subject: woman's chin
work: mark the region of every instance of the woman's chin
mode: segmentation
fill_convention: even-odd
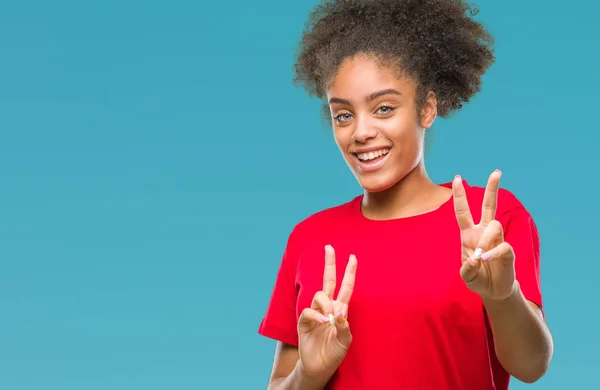
[[[364,191],[372,193],[376,193],[385,191],[394,186],[397,182],[389,178],[373,176],[367,177],[362,177],[359,174],[357,178],[360,185]]]

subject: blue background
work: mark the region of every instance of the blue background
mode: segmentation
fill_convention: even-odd
[[[296,222],[323,208],[345,202],[361,191],[340,157],[316,102],[291,84],[295,47],[307,15],[315,1],[235,1],[203,3],[195,1],[2,1],[0,17],[0,390],[210,389],[266,388],[275,343],[255,333],[267,304],[287,236]],[[595,247],[600,213],[597,182],[600,138],[597,118],[600,59],[597,43],[599,4],[590,0],[554,1],[480,0],[480,18],[497,39],[497,61],[485,78],[482,93],[451,120],[438,120],[429,146],[428,171],[436,182],[447,182],[458,172],[472,184],[483,185],[494,168],[503,169],[503,186],[514,192],[535,216],[542,237],[542,282],[548,320],[556,342],[555,358],[548,375],[532,387],[513,381],[512,389],[595,389],[600,345],[596,291],[600,265]]]

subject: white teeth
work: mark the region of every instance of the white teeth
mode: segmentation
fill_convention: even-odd
[[[387,149],[381,149],[379,150],[366,153],[358,153],[357,156],[361,161],[367,161],[372,160],[381,156],[386,155],[389,151],[389,149],[385,148]]]

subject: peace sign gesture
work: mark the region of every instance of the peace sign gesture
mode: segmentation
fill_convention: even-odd
[[[323,286],[323,290],[316,293],[314,297],[310,308],[304,309],[299,319],[298,325],[299,343],[298,350],[303,371],[309,376],[327,382],[341,363],[344,358],[352,340],[347,319],[348,306],[353,291],[357,264],[355,255],[350,256],[337,298],[337,300],[332,300],[336,286],[336,269],[334,249],[328,245],[325,249],[325,262]]]
[[[504,234],[502,226],[495,218],[501,172],[497,169],[490,176],[485,190],[482,207],[481,219],[478,225],[474,223],[461,179],[458,175],[454,180],[452,185],[456,218],[461,231],[462,253],[462,265],[460,273],[468,288],[485,299],[502,300],[509,297],[515,286],[515,270],[514,266],[515,256],[513,249],[504,239]]]

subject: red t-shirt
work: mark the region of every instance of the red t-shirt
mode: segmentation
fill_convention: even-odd
[[[468,289],[460,276],[461,258],[460,234],[455,215],[452,198],[433,212],[406,218],[383,221],[370,220],[361,215],[361,195],[348,203],[316,213],[298,224],[290,235],[267,311],[259,329],[261,335],[292,345],[298,345],[297,321],[303,309],[310,306],[314,294],[323,288],[324,246],[330,244],[335,248],[338,289],[350,254],[355,254],[358,260],[355,287],[349,306],[348,317],[353,340],[345,359],[328,385],[328,389],[343,390],[367,389],[380,390],[504,390],[508,388],[509,376],[499,363],[494,352],[493,339],[483,304],[479,296]],[[496,217],[504,228],[505,240],[513,246],[516,256],[516,277],[526,298],[541,307],[539,239],[537,230],[530,214],[511,192],[500,189]],[[474,221],[479,222],[484,189],[470,186],[464,182]]]

